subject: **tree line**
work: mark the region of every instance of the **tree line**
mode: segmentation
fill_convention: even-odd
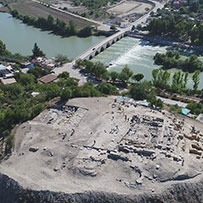
[[[187,72],[184,73],[184,72],[179,71],[174,73],[172,78],[172,82],[170,85],[171,74],[170,72],[161,70],[162,69],[154,69],[152,72],[152,78],[153,76],[152,82],[155,86],[161,89],[165,89],[176,93],[182,93],[187,90],[187,86],[189,73]],[[199,74],[200,76],[200,71],[198,70],[196,71],[195,71],[192,77],[193,84],[193,88],[194,92],[196,92],[198,88],[200,80]]]
[[[126,86],[128,82],[131,82],[132,80],[136,82],[140,82],[144,77],[144,75],[140,73],[136,74],[134,74],[130,68],[126,64],[124,67],[121,71],[120,73],[113,71],[114,72],[109,72],[106,68],[103,63],[99,62],[93,63],[92,61],[84,60],[78,60],[77,62],[76,60],[76,65],[94,76],[98,79],[102,79],[107,81],[111,81],[113,83],[122,83]],[[178,71],[173,74],[172,82],[170,85],[171,78],[171,74],[169,71],[158,69],[153,69],[152,74],[153,79],[152,81],[153,85],[159,88],[169,90],[173,92],[181,92],[185,90],[187,90],[187,86],[189,73],[188,72],[184,72]],[[193,91],[197,91],[199,85],[200,79],[200,72],[201,71],[197,70],[193,73],[192,79],[193,83]],[[177,52],[168,51],[166,54],[174,57],[179,58],[179,53]]]
[[[78,6],[81,5],[86,7],[90,9],[99,9],[104,6],[107,6],[109,2],[110,3],[112,4],[118,2],[118,0],[73,0],[74,5]]]
[[[73,21],[69,21],[69,25],[67,25],[64,21],[57,18],[56,20],[50,15],[49,14],[47,18],[41,17],[36,18],[31,16],[23,15],[19,14],[17,10],[12,10],[11,13],[12,16],[21,20],[26,24],[29,25],[42,29],[42,30],[51,31],[55,34],[58,35],[65,37],[76,35],[80,37],[87,37],[92,35],[92,28],[89,26],[86,27],[80,30],[77,29],[75,24]]]
[[[203,62],[199,60],[197,55],[192,55],[185,59],[186,60],[180,59],[180,53],[176,51],[167,51],[166,54],[155,53],[157,54],[154,57],[155,64],[162,65],[164,69],[169,69],[174,68],[181,69],[184,71],[193,72],[197,70],[203,71]]]
[[[128,65],[125,66],[120,73],[113,71],[114,72],[109,72],[106,68],[103,63],[99,62],[93,63],[92,61],[84,60],[77,60],[76,63],[77,66],[80,67],[84,68],[86,71],[96,77],[97,79],[110,80],[114,83],[116,82],[120,82],[126,85],[126,83],[132,80],[139,82],[140,81],[144,78],[144,75],[140,73],[136,74],[133,74],[132,70],[128,67]]]

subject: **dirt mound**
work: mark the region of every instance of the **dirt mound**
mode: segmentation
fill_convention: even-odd
[[[28,187],[27,193],[23,193],[27,199],[33,190],[37,196],[45,193],[57,197],[61,191],[67,194],[78,195],[77,198],[91,199],[100,198],[102,193],[111,202],[116,201],[115,197],[123,201],[122,197],[137,200],[141,197],[159,199],[173,197],[177,200],[179,194],[183,199],[183,194],[190,194],[199,183],[199,189],[203,189],[202,184],[202,175],[203,127],[200,123],[186,118],[184,119],[176,117],[165,111],[159,111],[146,107],[138,106],[124,102],[119,102],[114,98],[79,98],[70,100],[67,104],[61,107],[48,109],[43,112],[33,120],[25,123],[18,127],[15,137],[15,147],[14,151],[9,159],[0,165],[0,172],[8,176],[16,181],[22,186],[21,190]],[[50,194],[42,191],[52,191]],[[203,197],[196,194],[198,199]],[[178,187],[179,193],[175,191]]]

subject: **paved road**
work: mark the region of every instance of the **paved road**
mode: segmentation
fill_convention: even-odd
[[[187,105],[187,103],[182,103],[184,102],[177,101],[170,99],[165,98],[157,96],[157,100],[158,99],[162,100],[164,104],[171,105],[178,105],[180,107],[185,108]]]
[[[100,25],[105,26],[108,28],[111,26],[105,25],[101,22],[97,21],[87,18],[83,17],[79,15],[74,14],[70,12],[60,9],[54,6],[50,5],[50,9],[51,8],[58,11],[62,13],[65,13],[74,17],[78,18],[82,20],[88,21],[88,22]],[[32,0],[32,1],[40,4],[43,3],[45,5],[46,3],[36,0]]]
[[[83,85],[84,84],[88,81],[87,77],[80,73],[79,70],[80,69],[77,69],[73,68],[73,67],[75,63],[75,61],[72,61],[74,62],[64,64],[62,67],[55,68],[54,70],[55,74],[59,75],[60,73],[65,72],[69,72],[71,78],[72,77],[79,79],[79,85]]]

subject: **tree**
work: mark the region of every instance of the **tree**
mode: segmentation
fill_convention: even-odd
[[[127,66],[129,65],[125,65],[123,69],[122,68],[122,72],[127,74],[129,78],[132,77],[133,73],[129,67]]]
[[[45,92],[46,98],[46,100],[49,100],[53,98],[61,95],[61,88],[57,85],[59,84],[53,83],[47,83],[49,84],[44,84],[41,88],[41,90],[44,94]]]
[[[61,100],[64,100],[62,101],[70,99],[72,96],[72,89],[69,87],[65,87],[62,91],[61,98]]]
[[[11,14],[14,18],[19,16],[19,14],[17,10],[15,9],[11,11]]]
[[[77,32],[75,23],[71,20],[69,23],[70,30],[70,34],[73,35],[75,35]]]
[[[154,69],[152,72],[153,82],[154,86],[157,82],[158,78],[158,74],[159,70],[158,69]]]
[[[78,36],[81,37],[88,37],[92,35],[92,28],[89,26],[88,26],[84,28],[79,31]]]
[[[113,95],[118,94],[118,91],[116,87],[108,83],[104,83],[99,85],[98,84],[97,88],[100,92],[106,94],[110,95],[115,94]]]
[[[139,83],[132,86],[130,89],[129,93],[131,97],[138,100],[142,100],[146,99],[148,95],[147,91],[151,88],[151,86],[149,82],[144,81],[144,82]]]
[[[54,22],[54,18],[50,15],[48,15],[47,19],[48,29],[53,29]]]
[[[116,30],[116,26],[115,25],[111,25],[110,29],[114,31]]]
[[[189,73],[187,71],[184,76],[184,83],[183,88],[187,88],[186,87],[188,81],[188,77]]]
[[[163,107],[163,101],[162,103],[161,99],[157,99],[155,106],[156,106],[162,109]]]
[[[33,53],[32,58],[41,57],[46,55],[42,52],[44,51],[41,51],[36,42],[34,45],[34,47],[32,51]]]
[[[62,78],[66,79],[70,77],[70,74],[69,73],[65,71],[65,72],[60,73],[58,76],[58,78]]]
[[[194,83],[193,86],[194,91],[196,91],[198,88],[200,80],[199,75],[200,75],[200,71],[198,70],[196,71],[195,72],[192,77],[193,83]]]
[[[104,64],[103,64],[100,62],[96,62],[94,66],[94,73],[97,78],[101,78],[103,74],[104,75],[107,71],[105,67]]]
[[[133,75],[132,78],[132,79],[137,81],[137,82],[141,81],[144,77],[144,75],[142,74],[135,74],[137,75]]]
[[[129,77],[127,73],[123,72],[122,71],[119,75],[119,79],[124,83],[128,81],[129,79]]]
[[[166,88],[166,90],[169,86],[170,74],[170,72],[161,70],[159,69],[155,69],[152,71],[153,83],[154,85],[160,88]]]
[[[20,83],[25,86],[28,85],[33,84],[35,82],[35,78],[33,74],[29,74],[19,73],[17,74],[16,75],[16,80]]]
[[[60,54],[59,54],[55,57],[55,61],[59,63],[61,65],[62,65],[68,62],[69,61],[68,57]]]
[[[4,43],[0,40],[0,55],[4,55],[6,52],[6,47]]]
[[[43,68],[36,66],[33,68],[29,69],[27,73],[32,74],[37,78],[41,77],[50,73],[50,71],[45,69],[41,69]]]
[[[115,82],[118,78],[119,80],[119,73],[115,72],[110,72],[110,76],[112,81]]]

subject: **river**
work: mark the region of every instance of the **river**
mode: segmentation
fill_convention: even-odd
[[[12,18],[12,16],[6,13],[0,13],[0,38],[6,45],[7,49],[13,53],[19,53],[23,55],[31,55],[33,47],[35,42],[39,45],[40,49],[45,53],[48,58],[53,57],[59,54],[65,55],[72,59],[79,55],[86,50],[105,38],[104,36],[93,36],[86,38],[80,38],[76,36],[72,36],[67,38],[63,38],[59,36],[53,35],[46,31],[42,31],[39,29],[24,24],[19,20]]]
[[[139,73],[143,73],[146,80],[151,80],[152,78],[152,70],[156,68],[160,68],[160,66],[155,65],[154,62],[153,58],[154,56],[157,52],[161,53],[165,53],[168,49],[173,49],[173,48],[169,46],[165,46],[155,45],[147,41],[129,37],[125,37],[92,59],[93,62],[99,61],[103,63],[107,66],[111,64],[109,67],[109,71],[115,71],[120,72],[125,65],[127,64],[132,70],[135,74]],[[200,77],[200,81],[199,88],[202,89],[203,87],[203,73],[201,73]],[[192,88],[192,82],[191,75],[193,74],[190,74],[188,85],[189,88]],[[176,69],[170,69],[169,71],[173,74],[176,71],[180,71]],[[186,50],[182,50],[183,55],[184,54],[190,54],[192,53],[184,52]],[[203,61],[203,57],[199,57],[202,59]]]
[[[72,59],[79,55],[86,50],[96,44],[104,38],[104,36],[98,36],[100,37],[93,36],[86,38],[80,38],[75,36],[64,38],[51,34],[46,31],[42,31],[39,29],[24,24],[19,20],[12,18],[12,16],[6,13],[0,13],[0,39],[5,43],[8,50],[14,53],[19,53],[23,55],[31,55],[33,46],[36,41],[39,46],[43,51],[48,58],[53,57],[59,54],[65,55]],[[143,73],[146,80],[152,80],[152,70],[161,67],[154,64],[153,57],[157,52],[161,53],[165,53],[167,50],[173,48],[169,46],[154,45],[146,41],[134,38],[127,37],[122,39],[109,48],[95,57],[93,58],[93,62],[100,61],[106,65],[112,64],[109,68],[110,71],[115,71],[119,72],[127,63],[134,73]],[[199,88],[202,89],[203,87],[203,73],[201,73],[200,78],[200,83]],[[192,88],[192,84],[191,73],[190,75],[188,85],[189,88]],[[172,73],[179,70],[173,69],[169,70]]]

